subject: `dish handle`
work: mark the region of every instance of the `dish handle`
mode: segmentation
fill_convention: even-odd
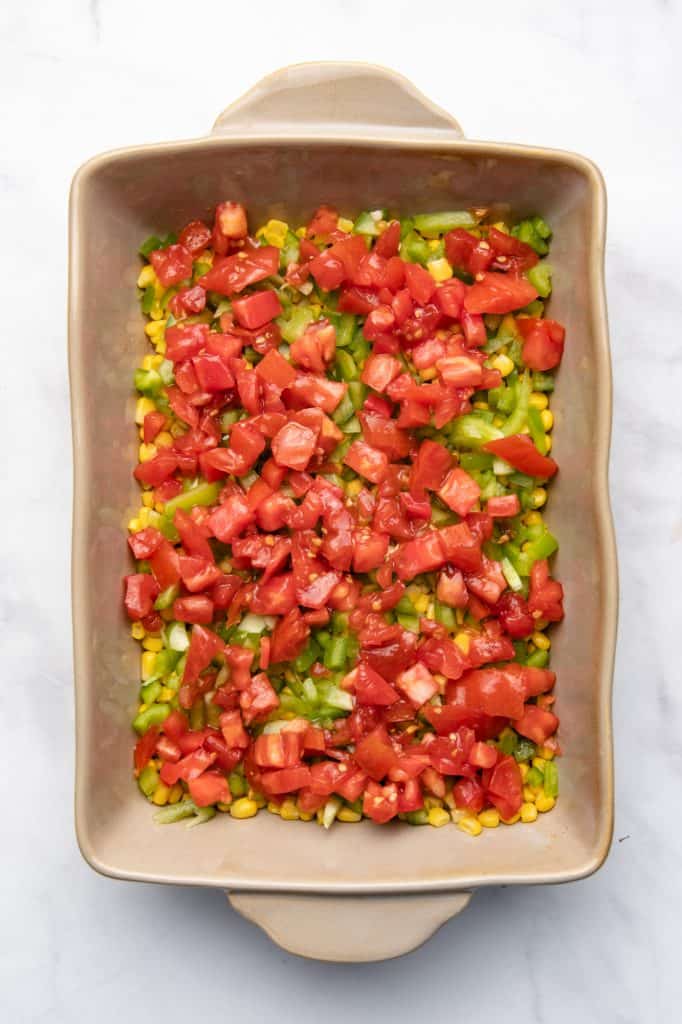
[[[453,893],[436,893],[420,895],[358,896],[330,896],[286,893],[228,892],[229,902],[243,917],[262,928],[277,945],[296,955],[318,960],[336,962],[368,962],[385,960],[403,955],[422,945],[448,920],[466,908],[472,896],[471,892],[460,891]]]
[[[422,94],[406,79],[392,70],[360,62],[314,62],[289,66],[266,76],[219,115],[212,129],[212,135],[249,134],[284,136],[310,135],[324,137],[340,135],[377,140],[424,139],[431,140],[461,138],[463,133],[457,121]]]

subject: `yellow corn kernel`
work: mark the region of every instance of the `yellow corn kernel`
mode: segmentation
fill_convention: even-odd
[[[428,819],[429,825],[438,828],[450,823],[451,819],[450,815],[447,810],[441,807],[433,807],[428,812]]]
[[[555,751],[550,748],[545,746],[541,746],[537,748],[539,756],[546,761],[549,761],[553,759],[555,755]]]
[[[503,417],[499,415],[496,415],[493,420],[493,425],[499,428],[503,425],[505,421]]]
[[[169,431],[161,431],[156,437],[154,442],[157,448],[167,448],[173,446],[174,440]]]
[[[528,526],[539,525],[542,523],[542,516],[540,512],[534,511],[529,511],[524,518],[524,521]]]
[[[145,629],[141,622],[134,622],[131,627],[131,634],[134,639],[140,640],[144,638],[145,634]]]
[[[261,793],[257,793],[250,789],[248,792],[248,798],[252,800],[256,805],[260,809],[265,807],[267,802],[265,798]]]
[[[493,808],[489,808],[479,813],[477,819],[484,828],[495,828],[499,826],[500,820],[499,812]]]
[[[156,317],[146,324],[144,330],[146,335],[154,342],[163,337],[165,329],[165,321],[158,317]],[[150,354],[143,359],[142,369],[153,369],[152,360],[155,357]],[[149,365],[144,364],[148,361]]]
[[[489,403],[485,401],[477,401],[473,403],[473,408],[480,410],[489,410]]]
[[[522,762],[518,765],[521,776],[523,783],[525,780],[529,771],[529,766],[526,762]]]
[[[545,443],[546,453],[550,452],[552,448],[552,436],[549,434],[545,434]]]
[[[152,363],[153,357],[150,353],[149,355],[144,356],[141,363],[141,369],[148,371],[154,368]],[[147,325],[144,331],[147,331],[147,328],[151,325]]]
[[[165,356],[166,350],[166,343],[165,338],[160,338],[155,341],[155,348],[156,352],[162,356]]]
[[[450,279],[453,275],[453,271],[452,267],[446,258],[442,257],[427,263],[427,269],[435,281],[440,283]]]
[[[422,615],[427,613],[429,605],[429,599],[427,594],[420,594],[417,598],[412,601],[415,611]]]
[[[354,497],[358,495],[362,489],[363,485],[362,481],[358,479],[350,481],[346,484],[346,494],[349,496]]]
[[[541,792],[536,798],[535,803],[538,812],[545,813],[551,810],[555,805],[556,800],[553,796],[549,796]]]
[[[521,805],[520,812],[520,817],[522,822],[526,823],[530,823],[536,820],[538,815],[538,811],[535,803],[529,802],[525,802]]]
[[[177,783],[170,788],[167,802],[170,804],[176,804],[181,798],[183,794],[183,790],[180,783]]]
[[[500,820],[506,825],[512,825],[518,822],[521,816],[519,812],[518,812],[509,818],[501,818]]]
[[[306,812],[299,810],[299,819],[303,821],[310,822],[313,818],[313,814],[309,812]]]
[[[170,788],[160,781],[154,791],[151,798],[153,803],[158,806],[164,806],[168,801],[170,793]]]
[[[436,379],[438,375],[438,372],[435,367],[430,367],[419,371],[420,378],[423,380],[428,381]]]
[[[508,376],[514,369],[514,363],[506,354],[499,354],[491,361],[491,366],[499,371],[502,377]]]
[[[287,223],[276,219],[270,219],[262,230],[262,236],[269,246],[270,245],[281,249],[284,245],[289,228]]]
[[[159,637],[146,636],[143,641],[143,648],[147,651],[157,653],[163,649],[163,642]]]
[[[305,237],[307,230],[306,226],[302,226],[298,228],[297,228],[294,233],[298,238],[302,238]]]
[[[165,503],[161,502],[156,502],[154,505],[154,509],[157,513],[162,514],[163,514],[165,507]]]
[[[551,641],[546,635],[536,630],[532,635],[530,639],[537,649],[544,651],[548,651],[551,646]]]
[[[424,809],[428,811],[434,808],[442,808],[443,802],[440,798],[430,795],[424,796]]]
[[[164,361],[162,356],[157,354],[152,356],[151,357],[151,368],[158,370],[161,365]]]
[[[538,769],[539,771],[544,772],[545,766],[545,760],[541,756],[537,756],[532,759],[532,766]]]
[[[131,532],[135,533],[142,529],[141,523],[137,517],[135,517],[130,519],[127,525],[127,529]]]
[[[236,800],[230,807],[230,813],[232,817],[240,820],[250,818],[254,816],[258,813],[258,803],[254,800],[247,797],[243,797]]]
[[[339,217],[337,222],[337,226],[339,230],[344,232],[349,233],[353,230],[354,222],[347,218]]]
[[[144,507],[151,509],[154,505],[154,497],[152,492],[149,491],[142,494],[142,503]]]
[[[229,812],[230,808],[230,803],[219,802],[218,801],[216,805],[219,812],[225,813]]]
[[[529,401],[529,405],[540,411],[546,410],[549,403],[546,394],[539,392],[533,392],[530,396]]]
[[[299,819],[299,813],[294,799],[288,798],[283,801],[280,810],[280,814],[283,820],[293,821]]]
[[[478,836],[482,832],[483,827],[476,817],[466,815],[457,822],[457,827],[461,830],[472,836]]]
[[[154,651],[144,651],[141,656],[141,676],[142,680],[148,680],[153,674],[156,655]]]
[[[274,802],[275,801],[270,801],[266,806],[267,811],[273,814],[279,815],[281,809],[280,805]]]
[[[460,649],[466,656],[469,652],[470,646],[470,638],[468,634],[460,631],[454,638],[454,641]]]
[[[184,435],[186,432],[186,428],[183,424],[176,420],[172,423],[170,428],[170,432],[174,438],[177,438]]]
[[[138,457],[140,462],[143,463],[151,460],[157,454],[157,450],[155,444],[146,444],[142,443],[139,447]]]
[[[457,625],[460,626],[464,623],[464,608],[456,608],[455,611],[455,617]]]
[[[137,399],[135,410],[135,423],[140,426],[143,424],[145,416],[149,413],[155,411],[156,407],[154,402],[149,397],[142,396]]]
[[[540,416],[543,427],[545,431],[550,431],[554,424],[554,418],[552,412],[547,408],[542,411]]]
[[[147,710],[148,706],[146,703],[142,702],[138,707],[138,714],[142,714],[143,712]]]
[[[342,822],[352,823],[359,822],[362,818],[362,814],[349,807],[343,806],[338,812],[336,818]]]
[[[535,796],[536,796],[534,788],[524,784],[523,789],[523,795],[524,801],[531,803],[535,802]]]
[[[172,701],[175,696],[175,691],[169,687],[162,687],[159,696],[159,701],[166,703]]]
[[[531,493],[531,504],[533,508],[537,509],[541,507],[546,503],[547,497],[547,492],[545,488],[541,487],[536,487]]]
[[[141,270],[137,280],[137,287],[143,289],[147,287],[151,284],[156,284],[157,282],[156,275],[153,267],[151,264],[147,264]]]
[[[137,517],[142,527],[146,527],[151,524],[150,515],[151,517],[152,510],[143,506],[138,510]]]

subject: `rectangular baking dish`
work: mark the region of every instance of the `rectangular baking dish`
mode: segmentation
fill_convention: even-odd
[[[545,149],[464,140],[456,122],[393,72],[362,64],[306,64],[286,69],[268,77],[220,116],[209,138],[125,149],[93,158],[77,172],[72,186],[70,216],[70,365],[75,477],[73,533],[73,610],[76,690],[76,828],[82,854],[93,868],[115,878],[222,887],[236,907],[291,951],[327,960],[372,960],[397,955],[415,947],[469,901],[471,891],[483,885],[568,882],[595,872],[607,855],[612,832],[613,794],[610,704],[617,612],[617,570],[607,480],[611,414],[611,379],[603,279],[605,189],[598,169],[584,157]],[[146,346],[135,286],[140,238],[207,215],[216,202],[228,198],[244,202],[254,224],[273,216],[299,223],[321,202],[332,203],[346,214],[383,206],[400,213],[497,204],[519,217],[539,212],[554,226],[552,316],[567,325],[567,345],[552,406],[559,471],[549,508],[549,523],[562,542],[555,569],[566,590],[566,620],[554,634],[552,663],[558,674],[558,709],[561,719],[561,797],[554,811],[528,827],[499,828],[474,840],[453,828],[377,827],[368,822],[324,831],[263,814],[242,823],[223,815],[201,828],[157,826],[132,781],[130,722],[138,687],[138,656],[120,605],[121,578],[129,569],[125,524],[139,500],[131,471],[137,458],[131,374]]]

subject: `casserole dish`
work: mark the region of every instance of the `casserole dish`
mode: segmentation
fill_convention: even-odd
[[[77,715],[76,825],[80,849],[93,868],[114,878],[223,887],[236,908],[294,953],[329,960],[371,961],[407,953],[466,905],[478,886],[571,881],[594,872],[606,857],[612,832],[613,796],[610,700],[616,626],[617,574],[607,483],[611,388],[603,277],[605,194],[600,172],[587,160],[571,154],[521,146],[464,141],[457,123],[394,73],[361,64],[312,64],[289,68],[268,77],[220,116],[209,139],[132,148],[94,158],[77,172],[71,193],[70,362],[75,474],[73,553],[73,604]],[[557,423],[556,456],[561,466],[548,519],[562,543],[555,570],[565,586],[567,617],[553,641],[553,667],[558,673],[562,744],[562,793],[556,809],[531,828],[497,829],[474,841],[456,829],[377,828],[365,821],[350,829],[285,829],[269,814],[238,823],[223,815],[209,829],[164,828],[153,823],[148,805],[130,782],[131,737],[129,724],[137,687],[137,655],[120,606],[120,580],[129,566],[124,525],[136,503],[134,403],[130,377],[145,344],[135,286],[138,242],[149,233],[201,217],[226,196],[247,205],[257,223],[274,216],[300,221],[323,201],[351,213],[384,205],[403,213],[496,204],[518,218],[541,212],[554,226],[552,315],[566,325],[568,341],[552,406]]]

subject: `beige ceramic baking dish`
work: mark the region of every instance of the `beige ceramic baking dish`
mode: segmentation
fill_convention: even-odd
[[[71,193],[70,362],[75,472],[73,551],[73,608],[77,712],[76,823],[81,852],[95,870],[122,879],[221,887],[236,908],[292,952],[321,959],[366,961],[396,956],[417,946],[467,904],[479,886],[559,882],[579,879],[596,870],[607,856],[612,830],[613,795],[610,702],[617,610],[617,571],[607,486],[611,385],[603,275],[606,192],[595,165],[574,154],[514,145],[465,141],[456,122],[394,73],[363,64],[310,64],[285,69],[265,79],[219,117],[209,138],[131,148],[97,157],[77,171]],[[474,840],[453,827],[438,829],[363,824],[322,829],[263,814],[240,823],[225,815],[200,828],[157,826],[131,779],[131,718],[138,686],[138,657],[121,610],[121,577],[129,568],[124,526],[139,500],[131,472],[135,459],[131,373],[146,345],[135,287],[140,239],[205,215],[225,197],[245,202],[255,223],[275,215],[300,223],[321,202],[330,202],[346,213],[383,206],[402,213],[502,203],[517,217],[540,211],[554,226],[552,314],[566,325],[568,341],[553,403],[559,476],[553,490],[548,519],[562,541],[556,569],[565,586],[567,618],[555,635],[552,662],[558,673],[562,744],[561,797],[555,810],[530,826],[499,828]]]

